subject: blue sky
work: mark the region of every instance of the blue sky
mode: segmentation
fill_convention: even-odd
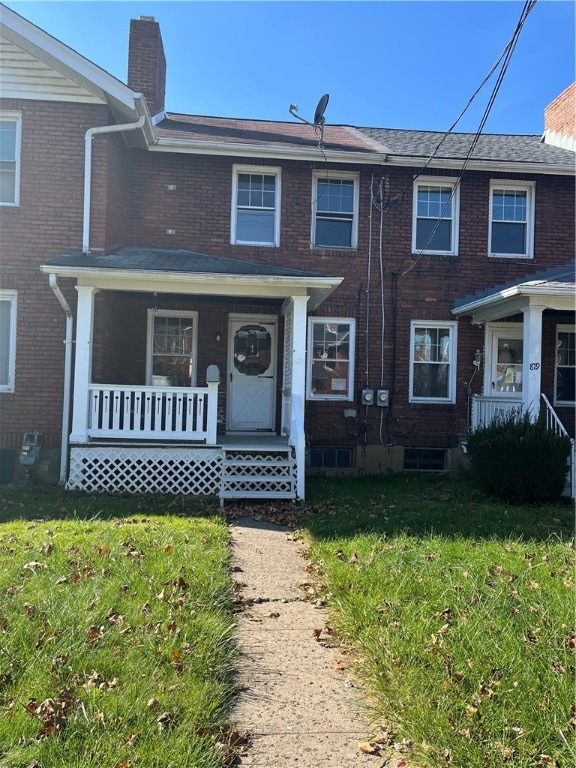
[[[288,105],[298,104],[300,116],[311,120],[321,94],[331,94],[325,116],[327,123],[444,131],[450,127],[500,55],[516,27],[524,4],[523,0],[384,0],[360,1],[309,0],[165,1],[142,0],[135,2],[88,0],[68,2],[4,0],[5,4],[125,82],[126,78],[129,20],[140,15],[152,15],[160,23],[167,60],[167,111],[195,114],[292,121]],[[491,133],[541,134],[545,106],[575,79],[575,3],[562,0],[539,0],[527,20],[484,131]],[[455,130],[472,132],[477,129],[496,79],[493,75]]]

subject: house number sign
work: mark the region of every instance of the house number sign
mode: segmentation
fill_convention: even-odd
[[[530,363],[529,368],[531,371],[535,371],[540,369],[540,363]]]

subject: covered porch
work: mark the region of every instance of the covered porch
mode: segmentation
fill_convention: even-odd
[[[217,495],[224,498],[304,498],[305,431],[304,420],[307,316],[338,286],[342,279],[311,272],[284,269],[197,254],[188,250],[128,248],[108,254],[67,253],[42,268],[67,316],[61,479],[67,487],[91,491],[152,492]],[[73,279],[78,301],[74,312],[61,291]]]
[[[574,298],[576,287],[574,262],[564,266],[544,271],[504,285],[493,287],[456,301],[452,312],[456,317],[469,319],[471,323],[485,328],[483,349],[476,350],[475,361],[482,376],[481,391],[470,395],[470,431],[512,414],[529,414],[532,421],[544,415],[549,429],[572,439],[572,458],[569,478],[572,496],[574,492],[574,411],[576,403],[576,335]]]

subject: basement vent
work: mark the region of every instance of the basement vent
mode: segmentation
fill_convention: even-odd
[[[310,467],[324,469],[343,469],[352,467],[352,449],[348,447],[323,447],[310,448]]]
[[[447,451],[444,449],[420,448],[404,448],[404,470],[411,471],[430,471],[443,472],[447,470]]]

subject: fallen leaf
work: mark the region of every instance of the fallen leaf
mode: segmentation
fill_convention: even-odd
[[[366,754],[378,754],[379,750],[378,745],[371,742],[359,742],[358,747],[360,751]]]

